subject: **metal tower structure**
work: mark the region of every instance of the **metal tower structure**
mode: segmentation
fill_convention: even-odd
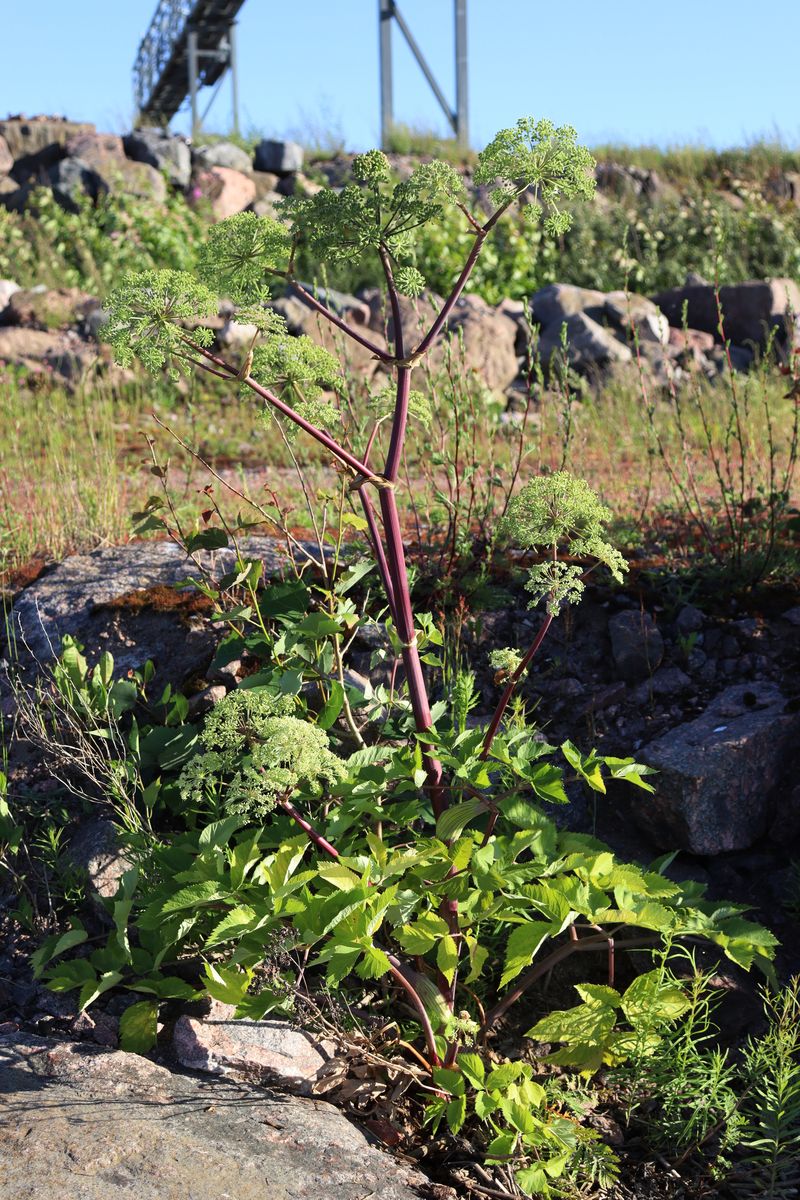
[[[454,0],[456,104],[453,111],[398,7],[396,0],[378,0],[379,15],[381,125],[381,142],[385,149],[389,143],[393,119],[392,24],[396,23],[442,110],[460,146],[466,149],[469,141],[468,124],[467,31],[466,8],[467,0]]]
[[[135,97],[139,118],[166,126],[188,95],[191,106],[193,136],[199,132],[204,117],[199,114],[198,94],[201,87],[217,85],[217,91],[226,70],[230,69],[232,89],[233,125],[235,132],[239,127],[235,19],[246,0],[159,0],[154,16],[138,50],[133,70]]]

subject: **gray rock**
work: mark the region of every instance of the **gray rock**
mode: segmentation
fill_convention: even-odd
[[[762,347],[771,329],[777,328],[785,333],[789,330],[787,314],[790,309],[796,314],[800,312],[800,286],[790,279],[776,279],[769,281],[752,281],[720,287],[720,301],[724,316],[725,335],[738,347],[744,347],[749,343]],[[714,286],[697,284],[660,292],[652,298],[668,319],[671,326],[681,327],[683,320],[683,307],[687,306],[688,327],[713,334],[717,342],[721,341],[718,330],[719,318]]]
[[[795,606],[785,611],[782,615],[784,620],[786,620],[793,625],[800,626],[800,606]]]
[[[228,168],[246,174],[253,174],[253,164],[250,155],[240,147],[230,142],[220,142],[192,149],[192,159],[194,163],[206,168],[214,166]]]
[[[218,1074],[228,1074],[277,1083],[299,1094],[309,1095],[335,1050],[332,1043],[322,1043],[284,1021],[235,1019],[235,1007],[212,1000],[211,1011],[204,1017],[180,1016],[175,1025],[173,1036],[173,1048],[179,1061],[187,1068]]]
[[[68,849],[68,858],[72,866],[86,872],[91,891],[95,898],[108,899],[115,896],[121,877],[132,865],[122,849],[118,832],[112,821],[103,817],[85,820],[72,837]]]
[[[46,662],[57,654],[62,636],[69,633],[90,647],[97,648],[104,632],[107,639],[109,615],[102,607],[147,589],[170,587],[197,571],[180,548],[169,542],[144,542],[100,549],[70,557],[45,572],[17,597],[10,616],[18,656],[27,652],[40,662]],[[112,649],[120,670],[141,666],[147,658],[169,662],[176,650],[176,612],[157,613],[151,625],[133,606],[130,611],[130,629],[105,648]],[[278,539],[253,537],[242,542],[243,554],[262,557],[267,575],[278,572],[286,560]],[[213,639],[190,622],[183,639],[186,672],[209,652]],[[207,567],[220,576],[233,568],[234,554],[229,549],[203,555]],[[119,620],[119,608],[111,613]],[[39,331],[25,331],[29,336]]]
[[[304,154],[302,146],[295,142],[263,139],[255,149],[254,166],[257,171],[273,173],[280,176],[301,170],[303,166]]]
[[[77,124],[58,117],[36,117],[28,118],[21,116],[0,121],[0,132],[14,161],[14,174],[21,183],[26,182],[29,175],[37,175],[65,154],[65,147],[68,140],[78,134],[95,132],[95,126],[87,123]]]
[[[637,752],[641,761],[661,772],[653,781],[657,793],[634,810],[636,820],[664,850],[677,847],[702,856],[747,848],[767,830],[774,791],[796,748],[800,729],[800,713],[786,712],[786,701],[775,684],[759,683],[727,687],[699,718],[673,729]]]
[[[84,163],[101,180],[103,190],[115,195],[131,196],[159,204],[166,198],[166,185],[163,177],[155,168],[145,163],[131,161],[125,154],[121,138],[111,134],[81,133],[70,137],[65,145],[68,156]]]
[[[599,291],[581,288],[573,285],[557,283],[542,288],[531,298],[530,307],[532,320],[544,329],[558,322],[560,323],[570,317],[583,312],[588,308],[602,309],[605,303],[605,294]]]
[[[117,1200],[123,1193],[144,1200],[280,1200],[362,1200],[371,1196],[385,1200],[418,1200],[428,1181],[416,1170],[373,1148],[363,1133],[329,1103],[276,1095],[261,1088],[219,1080],[197,1080],[176,1074],[138,1055],[10,1033],[0,1038],[0,1200]]]
[[[94,202],[102,195],[109,191],[107,183],[84,160],[74,157],[66,157],[55,163],[49,170],[49,181],[55,198],[62,207],[71,212],[78,212],[80,198],[87,196]]]
[[[131,160],[147,164],[161,172],[165,172],[171,185],[182,190],[188,188],[191,172],[191,153],[188,145],[183,139],[171,135],[165,131],[154,128],[142,128],[125,135],[123,141],[125,153]]]
[[[609,621],[609,631],[614,662],[621,676],[627,682],[636,683],[651,677],[662,661],[664,649],[663,639],[652,618],[648,613],[638,610],[624,610],[613,615]]]
[[[668,345],[670,329],[667,319],[654,303],[646,297],[621,291],[607,293],[603,306],[602,315],[617,329],[627,337],[631,336],[632,326],[640,341],[655,342],[661,345]],[[590,309],[588,315],[597,318],[594,311]]]
[[[687,674],[678,667],[662,667],[654,673],[651,683],[653,694],[661,698],[666,698],[677,694],[691,687],[691,680]]]
[[[685,605],[678,614],[676,620],[676,625],[679,632],[682,636],[686,637],[693,633],[699,633],[703,626],[705,617],[702,610],[692,605]]]
[[[0,135],[0,177],[7,176],[11,171],[14,164],[14,160],[4,136]]]
[[[584,312],[580,312],[563,320],[559,320],[546,328],[539,341],[539,351],[543,363],[547,365],[562,355],[562,326],[566,326],[567,347],[566,352],[569,364],[579,370],[587,370],[611,362],[627,363],[632,361],[632,353],[627,345],[614,336],[613,332],[592,319]]]

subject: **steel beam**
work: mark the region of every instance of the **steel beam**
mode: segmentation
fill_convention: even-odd
[[[466,13],[467,0],[454,0],[456,106],[452,109],[399,8],[396,0],[379,0],[380,81],[381,103],[381,143],[385,150],[389,146],[393,117],[391,26],[395,21],[442,111],[460,146],[468,148],[467,18]]]
[[[393,81],[392,58],[392,22],[395,12],[394,0],[378,0],[379,14],[379,53],[380,89],[381,146],[388,149],[393,123]]]

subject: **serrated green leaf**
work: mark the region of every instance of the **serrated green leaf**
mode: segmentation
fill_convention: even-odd
[[[102,994],[119,983],[123,975],[117,971],[107,971],[95,980],[87,980],[81,989],[78,1003],[79,1011],[83,1011]]]
[[[446,934],[438,944],[436,958],[438,967],[448,983],[452,982],[459,959],[458,945],[450,934]]]
[[[120,1048],[124,1051],[140,1054],[144,1054],[156,1044],[157,1034],[158,1002],[154,1001],[142,1001],[129,1006],[120,1017]]]
[[[40,978],[43,970],[48,962],[69,950],[85,942],[88,936],[86,930],[76,920],[72,928],[61,934],[54,934],[47,938],[37,950],[33,952],[30,959],[33,970],[34,979]]]
[[[457,1060],[458,1066],[465,1077],[475,1088],[482,1089],[484,1084],[485,1076],[485,1067],[482,1059],[478,1054],[467,1052],[463,1052],[458,1055]]]
[[[426,912],[419,915],[413,923],[405,925],[395,934],[397,940],[406,952],[413,955],[423,955],[430,951],[436,943],[450,932],[446,922],[433,912]]]
[[[552,923],[535,921],[515,927],[509,936],[503,973],[499,985],[501,990],[524,969],[528,966],[542,945],[553,932]]]
[[[204,944],[204,949],[238,938],[251,929],[258,920],[257,912],[249,905],[241,904],[233,908],[221,919],[208,936]]]

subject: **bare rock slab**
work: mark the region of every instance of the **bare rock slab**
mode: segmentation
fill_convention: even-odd
[[[431,1193],[424,1176],[372,1147],[363,1133],[329,1103],[274,1095],[250,1086],[185,1078],[136,1055],[79,1044],[63,1043],[13,1033],[0,1038],[0,1200],[119,1200],[120,1195],[145,1200],[359,1200],[372,1196],[384,1200],[412,1200]]]
[[[101,638],[114,655],[120,668],[140,667],[148,657],[164,664],[170,661],[178,644],[186,643],[198,663],[210,650],[214,640],[194,621],[183,639],[176,639],[175,613],[156,614],[154,618],[134,612],[122,631],[109,638],[108,615],[102,609],[119,599],[155,588],[171,588],[197,573],[195,565],[179,547],[169,542],[141,542],[74,555],[49,569],[19,595],[12,609],[12,627],[19,656],[28,651],[38,662],[47,662],[59,653],[61,636],[68,633],[88,646],[97,646]],[[286,560],[276,538],[250,538],[241,543],[243,554],[261,557],[266,577],[278,572]],[[232,550],[220,550],[203,560],[218,577],[233,568],[235,557]],[[27,330],[28,337],[39,331]]]
[[[319,1044],[309,1035],[283,1021],[234,1019],[234,1007],[213,1001],[211,1010],[206,1017],[181,1016],[176,1023],[173,1036],[173,1048],[179,1061],[187,1068],[219,1074],[227,1073],[274,1082],[301,1094],[309,1095],[322,1070],[330,1059],[333,1045]]]
[[[746,849],[765,833],[774,808],[779,822],[781,797],[775,792],[797,749],[800,732],[800,713],[786,711],[786,700],[774,684],[758,683],[731,687],[720,693],[699,718],[675,728],[636,753],[641,760],[661,773],[652,779],[657,793],[634,808],[637,821],[663,850],[678,848],[701,856]]]

